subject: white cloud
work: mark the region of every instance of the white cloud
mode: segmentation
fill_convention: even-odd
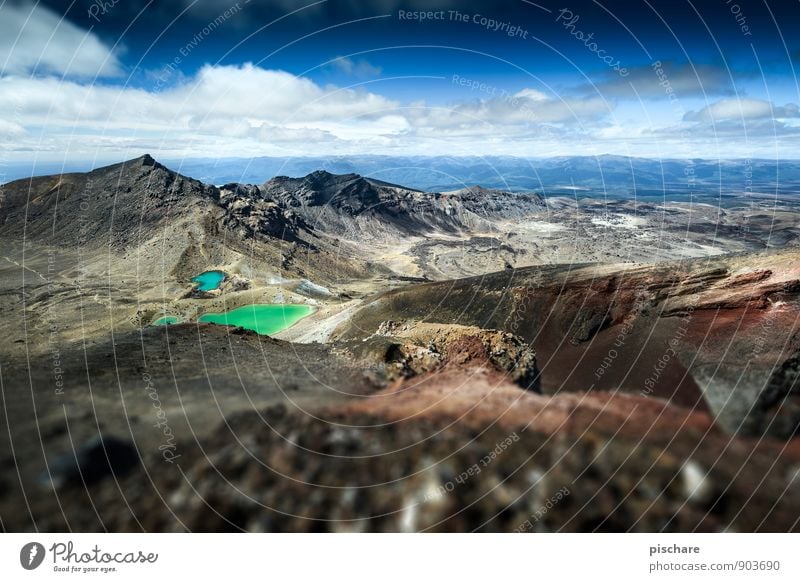
[[[411,114],[416,126],[444,130],[467,127],[483,127],[508,132],[527,131],[532,126],[555,123],[577,126],[586,125],[609,114],[614,107],[600,98],[572,99],[550,98],[537,90],[525,89],[513,95],[480,100],[457,103],[447,108],[438,108],[434,110],[423,107]]]
[[[383,70],[379,67],[375,66],[365,60],[361,59],[354,60],[348,57],[339,56],[330,63],[333,67],[346,75],[359,78],[370,77],[374,77],[380,75]]]
[[[408,126],[407,120],[396,112],[399,104],[375,93],[332,86],[321,86],[310,80],[282,71],[262,69],[251,64],[239,66],[205,66],[194,76],[166,90],[153,91],[137,88],[44,77],[0,76],[0,133],[17,135],[29,128],[28,143],[0,144],[0,151],[30,151],[56,149],[60,140],[64,151],[69,150],[79,141],[82,151],[94,143],[99,147],[110,147],[106,137],[112,135],[123,137],[115,146],[124,148],[126,141],[148,139],[175,153],[176,148],[205,148],[230,155],[286,147],[310,147],[341,142],[368,142],[375,136],[404,132]],[[46,139],[40,143],[42,127]]]
[[[0,74],[27,74],[31,73],[65,75],[83,77],[107,77],[120,75],[122,71],[121,63],[113,52],[92,33],[81,29],[40,4],[35,5],[6,3],[0,6]]]
[[[245,121],[256,127],[264,122],[286,124],[294,121],[319,122],[338,120],[345,125],[349,118],[382,114],[383,110],[394,108],[396,104],[376,94],[334,87],[322,87],[309,80],[281,71],[266,70],[248,64],[241,66],[206,66],[187,82],[164,91],[150,92],[137,88],[83,83],[46,78],[0,77],[0,111],[14,110],[23,123],[45,123],[49,126],[140,128],[149,127],[203,132],[206,126],[217,129],[227,123],[231,125]]]
[[[755,99],[745,98],[741,99],[724,99],[711,104],[697,111],[687,112],[684,117],[685,121],[711,122],[762,119],[780,119],[800,117],[800,109],[797,105],[790,103],[783,106],[778,106],[768,101]]]
[[[652,103],[643,111],[598,98],[556,97],[531,88],[490,98],[435,105],[423,101],[401,102],[373,92],[325,85],[282,71],[247,64],[240,66],[208,66],[163,90],[154,84],[149,89],[52,77],[0,76],[0,137],[0,159],[13,160],[93,159],[120,160],[147,152],[164,157],[219,157],[273,155],[341,155],[370,153],[434,155],[513,155],[534,156],[615,153],[633,155],[690,155],[720,138],[721,124],[683,122],[667,103]],[[751,119],[747,136],[762,136],[758,144],[775,149],[797,139],[798,129],[760,117],[767,110],[797,117],[797,108],[790,104],[777,109],[766,102],[743,100],[734,111],[738,115],[744,110]],[[740,145],[750,147],[740,126],[726,128],[728,156]],[[729,105],[717,105],[715,115],[732,114]]]
[[[206,148],[202,155],[238,155],[274,153],[282,148],[305,149],[305,153],[321,153],[319,149],[356,152],[371,151],[375,148],[404,149],[410,153],[473,137],[457,147],[473,146],[480,151],[485,140],[540,140],[555,135],[545,124],[578,125],[595,122],[609,112],[609,105],[599,99],[558,100],[530,88],[502,98],[457,103],[447,107],[431,107],[422,102],[407,105],[372,92],[319,84],[280,70],[267,70],[248,64],[240,66],[205,66],[194,76],[162,91],[50,78],[10,76],[0,77],[0,119],[5,118],[28,132],[26,144],[17,142],[6,147],[18,150],[23,146],[57,149],[61,139],[64,151],[74,148],[109,147],[108,136],[119,136],[118,148],[144,139],[164,145],[152,150],[168,149],[171,154],[199,154],[198,148]],[[47,140],[38,143],[42,127]]]
[[[26,133],[24,127],[12,121],[8,121],[0,119],[0,136],[7,137],[18,137],[23,135]]]
[[[522,98],[529,99],[533,101],[546,101],[548,98],[546,94],[542,92],[535,89],[527,88],[514,94],[514,98]]]

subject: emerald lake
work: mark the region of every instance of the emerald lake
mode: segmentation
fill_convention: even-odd
[[[242,327],[264,335],[274,334],[290,327],[313,312],[313,308],[307,305],[259,304],[253,304],[240,307],[224,313],[208,313],[201,316],[198,320],[199,322]]]
[[[164,325],[170,325],[180,323],[180,319],[175,316],[168,316],[170,315],[161,317],[154,321],[152,325],[157,325],[155,326]]]
[[[209,291],[217,289],[225,278],[225,273],[217,270],[210,271],[206,271],[192,278],[191,281],[197,284],[197,289],[200,291]]]

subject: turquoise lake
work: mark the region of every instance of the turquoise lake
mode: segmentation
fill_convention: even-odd
[[[209,291],[217,289],[225,278],[225,273],[217,270],[210,271],[206,271],[192,278],[191,281],[197,283],[197,289],[200,291]]]
[[[257,304],[253,304],[237,308],[225,313],[208,313],[201,316],[197,321],[201,322],[242,327],[264,335],[271,335],[290,327],[313,312],[313,308],[306,305]]]
[[[180,319],[175,316],[163,316],[153,322],[152,326],[153,325],[159,326],[160,325],[170,325],[180,323]]]

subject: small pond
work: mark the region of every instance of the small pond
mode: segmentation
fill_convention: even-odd
[[[180,323],[180,319],[175,316],[167,315],[169,316],[163,316],[154,321],[152,325],[158,326],[163,325],[171,325],[175,324]]]
[[[224,272],[216,270],[206,271],[192,278],[191,281],[197,284],[197,290],[202,291],[211,291],[219,288],[220,284],[222,283],[226,276]]]
[[[242,327],[263,335],[272,335],[290,327],[313,312],[313,308],[306,305],[288,304],[253,304],[240,307],[224,313],[208,313],[201,316],[197,321],[201,322]]]

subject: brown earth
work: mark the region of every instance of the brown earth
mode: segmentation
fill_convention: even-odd
[[[367,303],[333,335],[343,339],[369,336],[386,320],[457,324],[516,333],[536,350],[543,392],[553,394],[565,391],[614,390],[663,397],[678,405],[708,409],[726,430],[750,435],[771,434],[784,438],[793,435],[800,423],[793,401],[794,388],[792,382],[772,382],[772,401],[781,405],[768,411],[761,396],[780,367],[800,349],[800,252],[789,249],[753,255],[729,256],[653,266],[614,266],[542,267],[511,270],[455,281],[431,283],[387,291]]]

